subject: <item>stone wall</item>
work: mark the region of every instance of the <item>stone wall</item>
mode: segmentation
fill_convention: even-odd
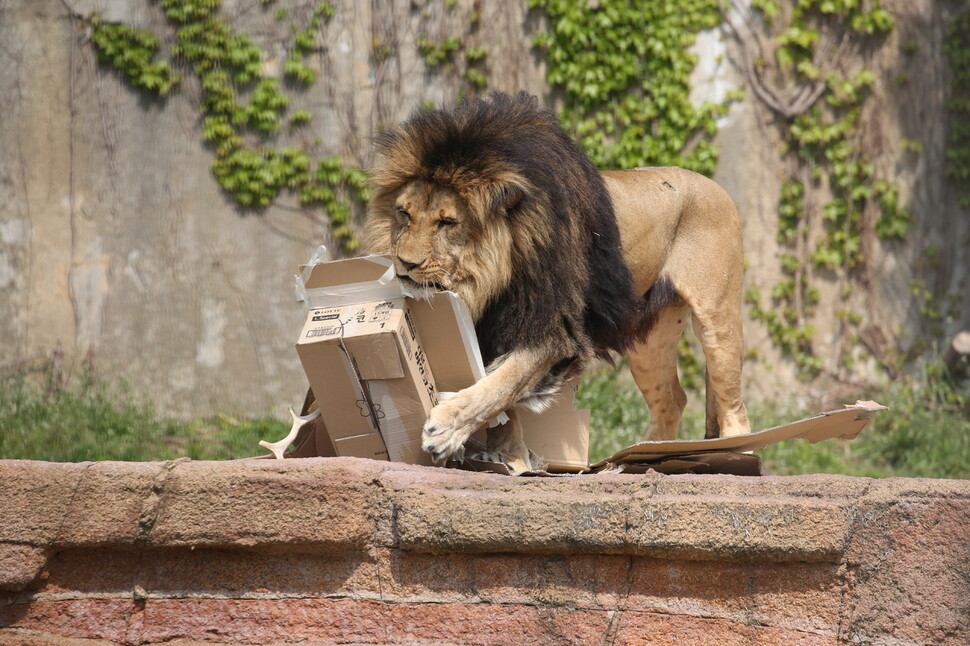
[[[0,644],[99,646],[166,643],[265,644],[805,644],[965,644],[970,642],[970,546],[970,482],[910,479],[876,480],[835,476],[770,477],[619,475],[521,478],[340,458],[275,461],[56,464],[20,461],[0,463]]]

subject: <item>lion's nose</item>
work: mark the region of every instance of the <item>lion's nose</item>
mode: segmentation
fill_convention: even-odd
[[[397,258],[406,271],[409,272],[414,269],[420,266],[424,262],[422,261],[413,262],[400,257]]]

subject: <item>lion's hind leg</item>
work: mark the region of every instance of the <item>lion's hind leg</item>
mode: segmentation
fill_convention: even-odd
[[[750,425],[742,396],[741,374],[743,358],[743,335],[740,311],[731,311],[727,308],[708,307],[704,309],[696,308],[693,313],[693,328],[704,352],[706,361],[707,437],[726,437],[750,433]]]
[[[506,423],[496,427],[487,429],[487,446],[486,451],[474,454],[472,458],[478,460],[505,464],[514,474],[518,474],[533,470],[537,466],[533,464],[529,449],[525,443],[521,426],[513,419]],[[514,410],[509,410],[509,416],[514,416]]]
[[[690,313],[689,307],[682,300],[659,311],[644,340],[634,345],[629,355],[631,373],[646,402],[650,412],[650,422],[644,440],[671,440],[676,438],[687,399],[686,394],[680,384],[677,371],[678,343]]]

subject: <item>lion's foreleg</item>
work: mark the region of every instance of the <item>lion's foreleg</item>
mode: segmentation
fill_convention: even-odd
[[[432,409],[423,431],[422,448],[431,454],[435,463],[441,463],[459,453],[470,435],[485,425],[488,420],[511,407],[530,393],[552,367],[557,358],[555,353],[534,349],[520,349],[510,353],[484,378],[472,386],[460,391]]]

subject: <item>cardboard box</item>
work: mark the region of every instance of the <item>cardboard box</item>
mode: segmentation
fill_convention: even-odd
[[[338,261],[314,263],[301,268],[296,292],[311,307],[296,347],[322,415],[317,429],[325,429],[328,438],[309,444],[301,437],[299,453],[332,450],[333,455],[367,457],[419,464],[431,464],[430,456],[420,450],[420,433],[431,409],[442,396],[467,388],[486,375],[470,313],[456,293],[442,292],[429,301],[407,299],[388,259],[377,255]],[[584,471],[587,467],[589,412],[574,409],[575,384],[567,388],[550,410],[540,415],[521,410],[511,418],[503,413],[489,423],[493,426],[504,423],[520,425],[527,443],[554,471]],[[484,428],[469,441],[469,453],[485,448],[486,436]]]
[[[296,347],[336,453],[421,464],[431,464],[413,431],[422,427],[431,409],[438,401],[437,389],[413,321],[403,298],[368,303],[311,309]]]
[[[438,401],[437,389],[414,322],[390,261],[379,256],[311,264],[302,270],[297,289],[310,308],[296,347],[321,414],[321,422],[337,455],[365,457],[431,465],[430,457],[421,450],[419,432],[430,410]]]

